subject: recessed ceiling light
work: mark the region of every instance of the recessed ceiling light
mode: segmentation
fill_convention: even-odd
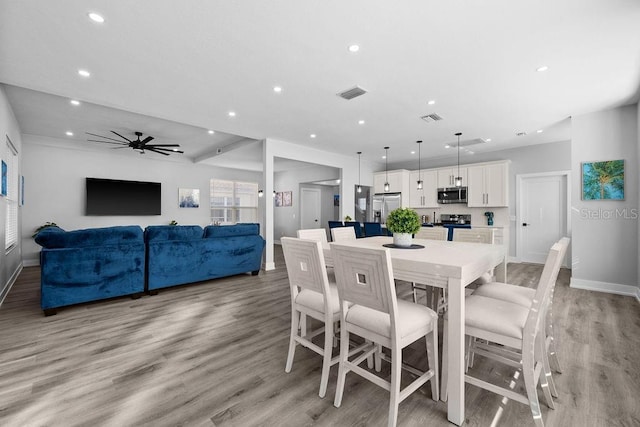
[[[214,134],[216,132],[213,130],[208,130],[209,135],[210,134]]]
[[[536,69],[537,72],[543,72],[548,70],[549,68],[549,67],[545,65],[546,66],[541,66]]]
[[[70,103],[75,106],[79,106],[80,104],[81,103],[77,100],[70,100]]]
[[[278,86],[274,86],[273,89],[273,91],[277,93],[281,93],[282,91],[282,87]]]
[[[448,143],[447,145],[446,143],[445,148],[450,148],[451,147]]]
[[[543,129],[539,129],[535,132],[540,133],[544,132],[543,131]]]
[[[436,101],[434,100],[429,100],[428,103],[428,105],[434,105]]]
[[[68,136],[72,136],[74,135],[73,132],[69,131],[67,131],[66,134]]]
[[[493,140],[490,138],[485,139],[486,142],[490,142]]]
[[[353,44],[348,47],[348,50],[353,53],[354,53],[358,52],[360,48],[359,45]]]
[[[310,134],[310,138],[316,138],[317,135],[315,134]]]
[[[105,19],[100,15],[94,12],[92,12],[88,14],[88,15],[91,20],[97,23],[104,23]]]
[[[386,155],[384,155],[383,154],[382,159],[386,159]]]
[[[365,120],[360,120],[359,119],[358,124],[361,125],[365,124]]]
[[[79,75],[83,77],[90,77],[91,73],[88,71],[83,69],[79,69],[78,72]]]
[[[228,114],[229,117],[235,117],[236,115],[237,114],[233,111],[229,111]]]

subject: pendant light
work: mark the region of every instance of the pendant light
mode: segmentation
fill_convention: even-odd
[[[384,147],[385,151],[385,176],[384,191],[387,192],[389,191],[390,187],[388,181],[388,151],[389,147],[387,146],[388,147]]]
[[[422,141],[420,140],[418,141],[416,141],[418,145],[419,149],[419,168],[418,170],[419,172],[417,184],[417,188],[418,190],[422,190],[423,188],[423,182],[421,178],[421,153],[421,145]]]
[[[360,180],[361,172],[360,174],[361,168],[361,156],[362,152],[357,152],[357,153],[359,157],[359,165],[358,172],[359,170],[358,176],[359,176],[357,189],[357,193],[361,193],[362,192],[362,188],[360,184]]]
[[[454,135],[456,135],[458,140],[457,145],[457,163],[458,173],[456,177],[455,178],[455,186],[457,187],[461,187],[462,185],[462,178],[460,174],[460,136],[463,134],[459,132]]]

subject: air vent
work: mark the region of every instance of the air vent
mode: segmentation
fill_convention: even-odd
[[[433,114],[426,115],[421,117],[421,119],[429,123],[442,120],[443,118],[437,114],[433,113]]]
[[[472,146],[474,145],[486,143],[487,141],[481,138],[475,138],[477,139],[466,140],[462,140],[459,142],[459,146],[462,148]],[[457,142],[453,142],[445,145],[445,148],[457,148],[458,144]]]
[[[485,143],[487,142],[483,139],[481,138],[477,138],[475,139],[460,141],[460,147],[466,147],[479,144]]]
[[[367,91],[359,86],[356,86],[350,89],[349,89],[337,94],[339,96],[343,98],[343,99],[350,100],[357,97],[367,93]]]
[[[522,132],[518,132],[517,131],[516,136],[525,136],[528,134],[524,131],[520,131]]]

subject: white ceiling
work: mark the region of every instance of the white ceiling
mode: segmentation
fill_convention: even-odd
[[[491,141],[469,149],[480,152],[570,139],[570,116],[637,102],[640,83],[640,2],[633,0],[488,0],[481,2],[408,0],[399,3],[382,0],[319,1],[281,0],[206,1],[125,0],[0,1],[0,82],[4,84],[23,133],[62,139],[81,148],[110,149],[87,141],[85,132],[106,134],[111,130],[152,135],[157,143],[180,143],[186,160],[258,170],[262,158],[258,140],[272,138],[352,156],[360,150],[364,161],[379,161],[389,145],[389,166],[415,161],[416,140],[422,140],[422,159],[455,155],[443,145],[456,142],[454,133],[463,132],[462,140],[491,137]],[[358,84],[369,93],[348,101],[335,95]],[[104,15],[106,22],[98,25],[86,17],[91,10]],[[434,112],[445,118],[429,124],[419,118]],[[79,68],[90,70],[91,77],[83,78],[76,74]],[[358,43],[360,52],[350,53],[347,47]],[[69,98],[83,101],[79,107],[69,105]],[[550,68],[544,73],[535,70],[544,64]],[[278,95],[272,88],[277,85],[284,89]],[[74,137],[64,136],[66,130],[74,130]]]

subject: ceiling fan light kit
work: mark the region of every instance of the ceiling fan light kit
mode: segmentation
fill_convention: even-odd
[[[155,137],[148,136],[141,140],[143,133],[138,131],[134,132],[137,138],[136,140],[132,140],[112,130],[110,132],[122,139],[118,139],[86,132],[88,133],[86,134],[103,139],[101,140],[88,139],[89,142],[96,142],[116,145],[120,146],[112,148],[131,148],[139,151],[142,155],[146,151],[150,151],[167,156],[172,153],[178,153],[183,154],[184,152],[177,149],[181,145],[177,144],[149,144]]]

